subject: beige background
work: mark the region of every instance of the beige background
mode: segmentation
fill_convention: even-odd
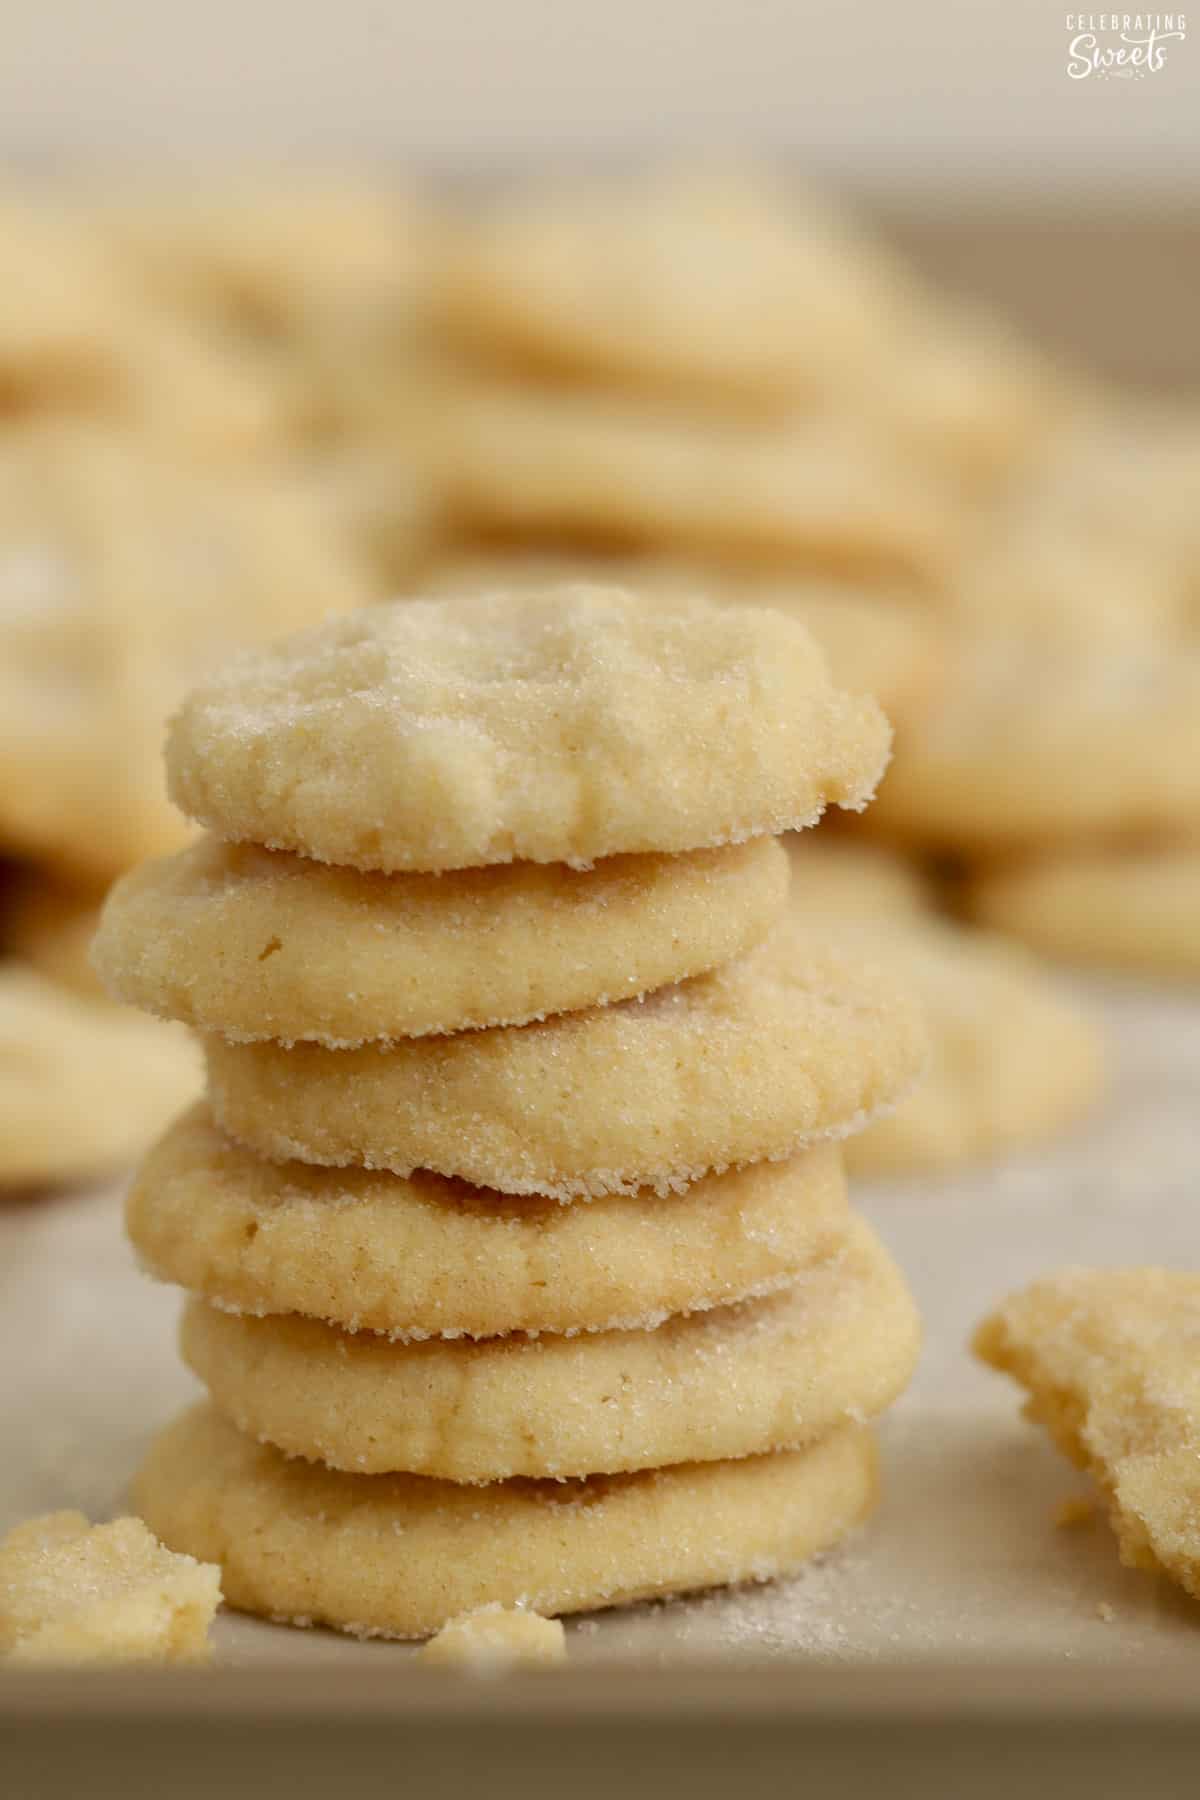
[[[1026,196],[1180,193],[1200,178],[1200,12],[1190,40],[1172,47],[1166,69],[1139,82],[1070,81],[1066,76],[1066,9],[1051,0],[850,0],[419,0],[0,0],[0,154],[39,155],[67,148],[156,155],[171,149],[367,150],[442,159],[626,151],[668,141],[783,146],[846,180],[884,194],[994,190]]]

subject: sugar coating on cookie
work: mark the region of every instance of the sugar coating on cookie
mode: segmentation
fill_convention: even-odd
[[[945,630],[928,608],[902,596],[796,574],[771,574],[698,565],[677,557],[645,555],[639,557],[515,549],[449,553],[422,574],[423,591],[433,594],[502,593],[571,580],[613,582],[647,596],[681,597],[698,592],[721,604],[766,607],[792,617],[809,630],[826,657],[835,686],[851,692],[873,694],[893,723],[922,713],[937,694],[946,665]]]
[[[846,1144],[847,1167],[855,1174],[885,1176],[949,1168],[1037,1143],[1082,1118],[1103,1094],[1107,1066],[1102,1033],[1084,1009],[1022,948],[1003,939],[932,916],[925,919],[862,922],[864,949],[881,961],[892,959],[897,977],[906,981],[925,1012],[932,1048],[928,1071],[908,1098]]]
[[[107,1173],[131,1161],[180,1108],[196,1097],[201,1085],[201,1067],[195,1046],[181,1030],[143,1019],[105,1001],[85,999],[14,961],[0,964],[0,1186],[18,1186],[58,1180],[69,1181]]]
[[[839,1149],[822,1143],[782,1163],[761,1163],[701,1179],[679,1193],[616,1195],[568,1207],[541,1195],[506,1196],[417,1171],[413,1176],[267,1163],[216,1129],[207,1108],[199,1105],[172,1126],[143,1162],[126,1199],[126,1231],[148,1270],[236,1314],[297,1313],[402,1339],[649,1328],[669,1317],[776,1291],[836,1246],[847,1228],[847,1199]]]
[[[462,1614],[492,1603],[558,1615],[736,1582],[774,1579],[840,1540],[872,1510],[877,1494],[876,1452],[869,1430],[846,1425],[807,1450],[572,1482],[512,1482],[477,1488],[410,1475],[354,1476],[288,1457],[237,1432],[207,1405],[190,1410],[157,1440],[134,1483],[138,1508],[167,1544],[221,1564],[226,1601],[235,1608],[298,1624],[328,1624],[360,1637],[426,1637]]]
[[[205,838],[185,851],[127,874],[108,899],[94,954],[115,995],[145,1009],[238,1040],[318,1041],[330,1047],[512,1023],[637,995],[728,961],[760,942],[786,903],[787,861],[772,839],[675,855],[608,857],[587,870],[527,862],[435,875],[384,875],[322,865],[286,854]]]
[[[1200,1450],[1200,1275],[1153,1268],[1106,1270],[1076,1268],[1057,1273],[1010,1297],[977,1331],[973,1348],[984,1361],[1012,1376],[1028,1390],[1027,1416],[1047,1427],[1060,1450],[1097,1479],[1107,1498],[1122,1560],[1133,1567],[1163,1570],[1200,1599],[1200,1515],[1197,1508],[1197,1469]]]
[[[273,1160],[388,1168],[403,1175],[421,1167],[511,1193],[545,1193],[564,1199],[650,1187],[664,1194],[716,1169],[788,1156],[808,1140],[852,1132],[875,1111],[898,1100],[922,1072],[927,1049],[923,1021],[902,980],[855,941],[843,944],[835,931],[787,917],[758,949],[722,969],[634,1001],[556,1017],[537,1024],[348,1051],[205,1040],[211,1105],[224,1130]]]
[[[1048,954],[1074,961],[1119,967],[1165,976],[1200,978],[1200,847],[1186,842],[1147,848],[1119,847],[1067,850],[979,871],[970,882],[969,901],[973,914],[984,923],[1016,935]]]
[[[521,1607],[503,1607],[495,1603],[449,1621],[419,1651],[420,1660],[433,1666],[453,1667],[485,1673],[503,1671],[516,1667],[561,1666],[566,1660],[565,1633],[561,1622]]]
[[[781,1294],[666,1321],[654,1330],[397,1345],[370,1333],[349,1334],[300,1316],[237,1317],[194,1299],[185,1312],[181,1339],[184,1358],[208,1388],[218,1409],[248,1435],[330,1467],[369,1474],[401,1470],[462,1482],[487,1483],[517,1476],[561,1478],[751,1455],[813,1441],[844,1421],[871,1419],[894,1399],[912,1374],[919,1344],[918,1315],[899,1271],[865,1223],[854,1222],[841,1246],[806,1270]]]
[[[138,1518],[125,1518],[92,1527],[81,1513],[65,1511],[30,1520],[13,1528],[0,1542],[0,1662],[15,1666],[140,1662],[196,1662],[208,1658],[208,1629],[221,1598],[219,1568],[162,1547]]]
[[[627,851],[682,850],[733,842],[813,821],[830,802],[858,809],[870,799],[887,758],[888,726],[873,701],[834,690],[820,652],[804,628],[764,611],[731,612],[700,599],[654,606],[618,589],[568,585],[535,593],[382,604],[245,657],[192,693],[170,727],[167,756],[172,795],[187,813],[224,835],[364,869],[435,870],[521,860],[581,863]]]

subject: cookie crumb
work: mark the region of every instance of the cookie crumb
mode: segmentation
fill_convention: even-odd
[[[501,1672],[519,1666],[549,1666],[566,1662],[565,1633],[560,1620],[545,1617],[521,1607],[507,1608],[492,1604],[449,1621],[419,1652],[420,1660],[442,1666],[452,1666],[484,1673]]]
[[[139,1662],[199,1662],[210,1654],[208,1630],[221,1598],[219,1568],[165,1549],[138,1518],[125,1518],[93,1527],[80,1512],[62,1511],[26,1521],[12,1529],[0,1543],[0,1659],[10,1665],[74,1665]]]
[[[1116,1618],[1115,1610],[1110,1603],[1101,1601],[1097,1604],[1096,1611],[1098,1618],[1105,1623],[1112,1623]]]

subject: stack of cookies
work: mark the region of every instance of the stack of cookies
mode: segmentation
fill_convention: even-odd
[[[779,614],[680,597],[647,605],[618,589],[573,587],[378,606],[250,655],[194,693],[173,722],[167,759],[175,798],[214,834],[125,878],[109,900],[96,951],[104,976],[124,998],[199,1029],[208,1059],[208,1100],[170,1130],[142,1168],[129,1201],[129,1233],[151,1271],[190,1290],[182,1351],[211,1393],[154,1446],[135,1488],[140,1510],[169,1545],[222,1564],[224,1594],[241,1609],[368,1634],[420,1637],[477,1605],[522,1603],[554,1614],[784,1572],[840,1538],[870,1510],[877,1483],[869,1421],[893,1400],[912,1372],[919,1327],[907,1288],[880,1242],[848,1212],[838,1140],[908,1089],[925,1056],[921,1021],[889,975],[788,912],[788,859],[773,836],[869,798],[887,757],[888,728],[873,701],[838,692],[805,629]]]

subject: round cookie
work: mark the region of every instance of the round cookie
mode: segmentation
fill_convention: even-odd
[[[178,1029],[146,1020],[103,1001],[86,1000],[14,961],[0,964],[0,1187],[28,1186],[57,1181],[74,1181],[111,1172],[132,1160],[178,1109],[196,1096],[201,1080],[195,1045]]]
[[[847,1166],[854,1175],[886,1176],[945,1169],[1040,1142],[1085,1114],[1102,1093],[1107,1067],[1099,1029],[1019,946],[930,916],[928,921],[863,926],[868,952],[882,960],[890,955],[925,1009],[933,1048],[928,1074],[908,1098],[845,1145]]]
[[[236,1313],[297,1313],[398,1337],[489,1337],[517,1331],[569,1333],[653,1326],[672,1314],[692,1312],[778,1289],[836,1246],[848,1224],[845,1185],[838,1148],[821,1144],[781,1164],[762,1163],[702,1179],[678,1194],[613,1196],[566,1208],[543,1196],[502,1196],[419,1172],[410,1177],[265,1163],[215,1128],[206,1107],[196,1107],[172,1127],[144,1161],[126,1200],[127,1233],[149,1270]]]
[[[937,713],[903,741],[871,815],[871,827],[903,840],[971,854],[1057,843],[1062,836],[1181,829],[1200,816],[1200,652],[1152,642],[1105,651],[1051,653],[1023,643],[992,640],[979,643]]]
[[[192,694],[172,723],[167,744],[171,791],[184,810],[221,834],[364,869],[432,871],[519,860],[584,863],[621,852],[680,850],[727,843],[811,822],[831,802],[857,809],[867,804],[887,758],[888,727],[873,701],[834,690],[817,646],[801,627],[763,611],[732,612],[697,599],[669,605],[643,602],[618,589],[571,584],[534,593],[382,604],[242,659]]]
[[[985,924],[1017,935],[1041,951],[1075,961],[1116,966],[1163,976],[1200,977],[1200,846],[1182,843],[1149,848],[1083,848],[977,873],[968,888],[972,914]]]
[[[825,392],[867,363],[882,364],[910,296],[910,279],[901,265],[827,202],[738,168],[665,167],[628,179],[580,179],[502,194],[464,219],[447,245],[437,290],[438,319],[452,338],[498,360],[775,411]]]
[[[13,433],[0,447],[0,767],[0,845],[76,871],[95,885],[146,855],[174,848],[190,834],[167,798],[159,759],[166,715],[197,675],[234,645],[315,621],[365,598],[363,585],[331,538],[284,480],[264,475],[221,481],[125,437],[60,426]]]
[[[875,1110],[896,1101],[918,1076],[927,1053],[922,1020],[895,975],[863,955],[862,946],[788,918],[751,954],[714,972],[636,1000],[556,1017],[531,1025],[334,1052],[316,1045],[234,1044],[212,1035],[206,1039],[210,1098],[217,1123],[248,1146],[273,1160],[388,1168],[403,1175],[421,1167],[510,1193],[546,1193],[564,1199],[651,1187],[665,1193],[711,1170],[789,1155],[804,1141],[853,1131]]]
[[[135,1503],[149,1526],[170,1547],[221,1564],[223,1596],[230,1605],[280,1621],[331,1625],[361,1637],[423,1637],[481,1604],[524,1605],[545,1615],[577,1612],[731,1583],[782,1576],[843,1537],[871,1512],[878,1492],[874,1441],[863,1426],[846,1425],[807,1450],[565,1483],[512,1482],[481,1489],[406,1475],[366,1476],[337,1472],[284,1456],[239,1434],[207,1406],[191,1409],[158,1439],[134,1482]]]
[[[432,450],[451,528],[524,540],[555,538],[608,548],[666,551],[891,585],[902,583],[930,593],[942,589],[959,550],[963,533],[960,502],[906,458],[892,452],[850,415],[806,414],[765,421],[715,416],[707,410],[670,411],[625,395],[474,379],[447,393]]]
[[[181,1338],[184,1359],[209,1389],[214,1403],[242,1432],[329,1467],[368,1474],[402,1470],[460,1482],[487,1483],[519,1476],[559,1478],[747,1456],[814,1441],[841,1423],[872,1418],[895,1399],[911,1375],[919,1345],[919,1319],[900,1272],[867,1226],[858,1220],[839,1247],[783,1293],[666,1321],[654,1330],[404,1344],[290,1315],[261,1318],[230,1315],[196,1299],[185,1310]]]
[[[760,942],[784,907],[789,872],[784,854],[772,839],[690,853],[606,858],[589,870],[526,862],[434,875],[383,875],[318,864],[283,853],[206,838],[171,858],[149,864],[123,877],[106,905],[94,954],[114,994],[146,1010],[236,1039],[312,1040],[333,1047],[512,1023],[634,996],[726,962]]]
[[[1200,1526],[1196,1503],[1196,1474],[1200,1445],[1200,1380],[1195,1349],[1200,1333],[1200,1275],[1145,1266],[1131,1269],[1066,1268],[1011,1296],[978,1328],[972,1347],[984,1362],[1011,1375],[1028,1391],[1027,1416],[1047,1427],[1057,1445],[1072,1461],[1091,1472],[1106,1495],[1123,1563],[1148,1570],[1162,1570],[1200,1599]]]
[[[614,581],[637,592],[679,599],[698,594],[721,603],[767,607],[796,619],[809,630],[826,657],[835,686],[851,692],[872,694],[893,722],[922,713],[938,689],[945,665],[944,633],[925,608],[903,598],[804,577],[750,575],[665,557],[617,557],[511,548],[507,550],[446,555],[422,577],[424,592],[433,594],[500,593],[515,589],[528,590],[567,580]]]

